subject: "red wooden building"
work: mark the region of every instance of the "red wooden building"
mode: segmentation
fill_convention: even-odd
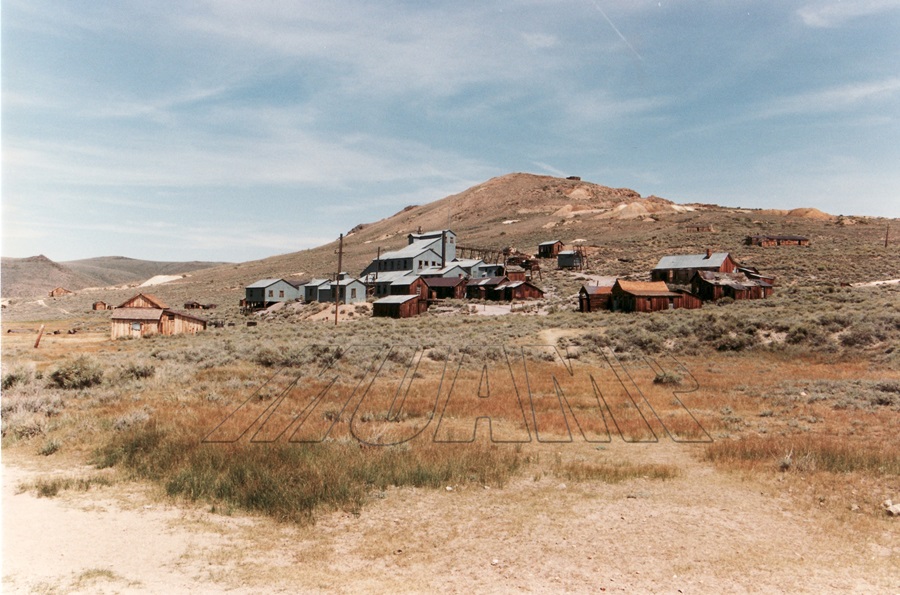
[[[582,286],[579,292],[579,311],[584,312],[590,312],[609,309],[609,304],[612,290],[612,286]]]
[[[721,252],[717,254],[708,249],[705,254],[693,255],[679,255],[663,257],[651,272],[651,280],[682,285],[690,284],[695,272],[701,270],[720,272],[732,272],[736,269],[737,264],[728,253]]]
[[[648,312],[684,308],[692,309],[701,307],[701,300],[688,293],[670,291],[666,283],[661,281],[651,282],[636,282],[621,280],[617,280],[611,291],[611,309],[615,311],[634,312]]]
[[[692,293],[704,301],[712,301],[727,297],[737,300],[748,299],[761,299],[769,297],[772,293],[772,285],[765,281],[757,279],[750,279],[742,273],[719,273],[707,271],[697,271],[691,283]]]
[[[464,299],[466,295],[466,286],[467,282],[464,277],[437,277],[433,278],[426,278],[424,281],[428,289],[430,299]]]
[[[405,295],[392,295],[376,300],[373,304],[373,317],[407,318],[419,315],[427,310],[427,301],[423,300],[416,294],[409,294]]]

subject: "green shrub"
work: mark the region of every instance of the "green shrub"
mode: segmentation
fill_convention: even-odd
[[[56,369],[51,373],[50,378],[51,383],[60,388],[67,389],[78,389],[87,388],[99,384],[102,380],[103,373],[101,368],[94,362],[84,356],[80,356]]]

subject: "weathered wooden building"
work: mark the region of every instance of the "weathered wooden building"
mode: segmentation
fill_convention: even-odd
[[[107,302],[101,301],[97,301],[92,304],[92,310],[96,311],[111,310],[115,307]]]
[[[650,312],[673,309],[684,308],[692,309],[702,307],[700,299],[688,293],[671,291],[663,281],[649,282],[636,282],[621,280],[617,280],[611,291],[610,305],[612,310],[627,312]]]
[[[511,265],[506,267],[505,276],[511,281],[526,281],[526,271],[523,267]]]
[[[539,299],[543,298],[543,290],[527,281],[509,281],[509,282],[499,285],[494,289],[495,299],[504,301]]]
[[[509,278],[503,277],[488,277],[469,280],[466,287],[466,297],[470,299],[497,300],[502,299],[502,293],[497,291],[498,286],[509,282]]]
[[[428,287],[425,279],[419,276],[412,275],[408,275],[399,278],[392,282],[390,286],[390,295],[418,295],[427,300],[428,292]]]
[[[561,240],[552,240],[550,241],[543,242],[538,245],[538,258],[554,258],[566,246]]]
[[[251,309],[265,308],[279,302],[286,302],[295,301],[303,296],[299,287],[283,279],[262,279],[245,287],[245,298],[240,305],[244,308]]]
[[[365,283],[358,279],[350,277],[343,272],[337,281],[330,283],[331,295],[337,297],[342,304],[352,304],[365,302],[367,297],[367,289]]]
[[[690,284],[695,272],[702,270],[718,272],[733,272],[737,266],[730,254],[722,252],[714,253],[708,249],[705,254],[664,256],[651,272],[651,281],[662,281],[668,283],[682,285]]]
[[[57,287],[49,292],[49,297],[62,297],[72,295],[74,295],[74,292],[62,287]]]
[[[426,278],[424,281],[428,289],[429,295],[429,299],[465,299],[467,280],[463,277],[449,278],[451,277],[438,277],[436,278]]]
[[[766,247],[787,246],[809,246],[809,238],[797,235],[750,235],[745,240],[746,244],[752,246]]]
[[[427,310],[427,301],[420,299],[420,296],[415,294],[410,294],[406,295],[392,295],[376,300],[373,304],[373,317],[407,318],[419,315]]]
[[[759,279],[750,279],[740,272],[722,273],[707,271],[698,271],[693,278],[691,284],[691,292],[703,301],[713,301],[727,297],[737,300],[750,299],[763,299],[771,296],[773,288],[771,284]]]
[[[579,311],[584,312],[592,312],[602,310],[608,310],[611,296],[612,286],[592,286],[584,285],[579,291]]]
[[[154,295],[141,293],[127,300],[113,311],[111,318],[111,338],[115,339],[125,337],[139,338],[156,334],[169,335],[185,333],[193,334],[205,329],[207,325],[206,320],[186,312],[169,309],[165,303]]]

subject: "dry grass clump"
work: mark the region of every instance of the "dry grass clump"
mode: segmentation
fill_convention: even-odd
[[[606,462],[600,463],[591,463],[583,461],[573,461],[565,463],[557,462],[553,469],[553,473],[558,477],[571,481],[601,481],[605,483],[619,483],[627,480],[640,478],[666,480],[675,478],[680,474],[677,466],[664,464],[646,463],[639,464],[621,461],[613,463]]]
[[[888,441],[854,440],[847,437],[806,434],[785,436],[750,436],[737,440],[721,440],[707,446],[705,456],[707,460],[732,466],[752,468],[768,468],[799,473],[822,471],[833,473],[863,472],[880,476],[900,476],[900,453],[895,442]]]
[[[392,486],[438,487],[449,484],[470,483],[502,486],[520,465],[520,458],[514,450],[491,446],[483,447],[443,445],[428,445],[364,448],[354,441],[332,441],[319,444],[247,444],[201,444],[195,432],[185,427],[166,426],[151,421],[116,435],[97,451],[96,462],[100,467],[120,466],[138,477],[163,484],[169,495],[228,505],[266,514],[281,520],[305,523],[313,521],[321,510],[343,510],[358,512],[371,493]]]

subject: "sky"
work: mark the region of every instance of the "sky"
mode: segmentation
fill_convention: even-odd
[[[2,256],[21,257],[43,254],[57,261],[116,255],[150,260],[242,262],[319,246],[360,223],[376,221],[413,204],[426,204],[511,171],[566,176],[674,200],[750,208],[814,207],[832,214],[900,217],[900,0],[497,0],[416,1],[154,0],[88,1],[2,0],[0,7],[2,187]]]

